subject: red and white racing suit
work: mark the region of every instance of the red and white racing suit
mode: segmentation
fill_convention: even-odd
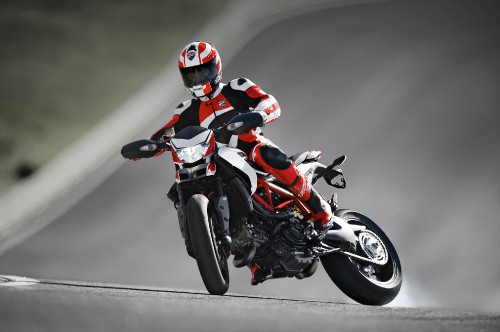
[[[281,112],[279,104],[273,96],[264,92],[261,88],[246,78],[240,78],[231,81],[227,84],[221,83],[210,100],[204,101],[193,99],[184,102],[177,106],[173,117],[164,126],[151,136],[152,140],[160,140],[164,134],[165,128],[173,126],[176,133],[188,126],[199,126],[209,128],[216,128],[224,126],[235,116],[241,113],[251,112],[259,112],[263,117],[264,124],[274,121],[279,117]],[[309,206],[313,212],[313,218],[318,221],[321,230],[327,224],[331,216],[331,209],[317,192],[312,188],[306,177],[299,173],[293,162],[274,144],[270,140],[265,138],[259,127],[244,134],[232,136],[229,142],[230,146],[236,147],[247,154],[248,158],[288,187],[290,191]]]

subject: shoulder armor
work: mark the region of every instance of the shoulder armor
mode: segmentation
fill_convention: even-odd
[[[246,78],[238,78],[238,79],[231,80],[229,84],[232,89],[236,90],[245,91],[249,89],[251,87],[256,85],[253,82]]]
[[[188,100],[178,105],[175,110],[175,115],[179,115],[192,105],[192,100]]]

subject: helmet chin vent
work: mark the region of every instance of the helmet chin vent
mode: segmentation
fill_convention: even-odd
[[[206,85],[204,89],[202,87],[198,88],[199,87],[187,88],[187,89],[193,97],[198,99],[202,101],[206,101],[213,98],[214,96],[218,94],[219,91],[221,86],[220,83],[220,75],[217,84],[210,83]]]

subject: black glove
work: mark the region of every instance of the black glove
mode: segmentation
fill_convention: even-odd
[[[228,132],[234,135],[238,135],[243,134],[255,128],[262,126],[264,123],[264,118],[260,112],[249,112],[247,113],[240,114],[232,118],[226,128]]]

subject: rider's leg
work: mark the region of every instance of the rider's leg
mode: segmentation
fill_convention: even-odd
[[[301,174],[295,166],[279,148],[273,145],[260,143],[255,146],[249,154],[249,158],[266,171],[275,177],[279,181],[287,186],[291,192],[310,207],[313,213],[313,217],[315,221],[315,226],[321,231],[326,230],[332,226],[332,213],[330,205],[325,201],[321,195],[314,190],[305,176]]]
[[[265,281],[267,276],[270,274],[268,273],[267,273],[261,269],[260,268],[255,262],[251,262],[248,266],[250,268],[251,272],[251,285],[255,286],[256,285]]]

